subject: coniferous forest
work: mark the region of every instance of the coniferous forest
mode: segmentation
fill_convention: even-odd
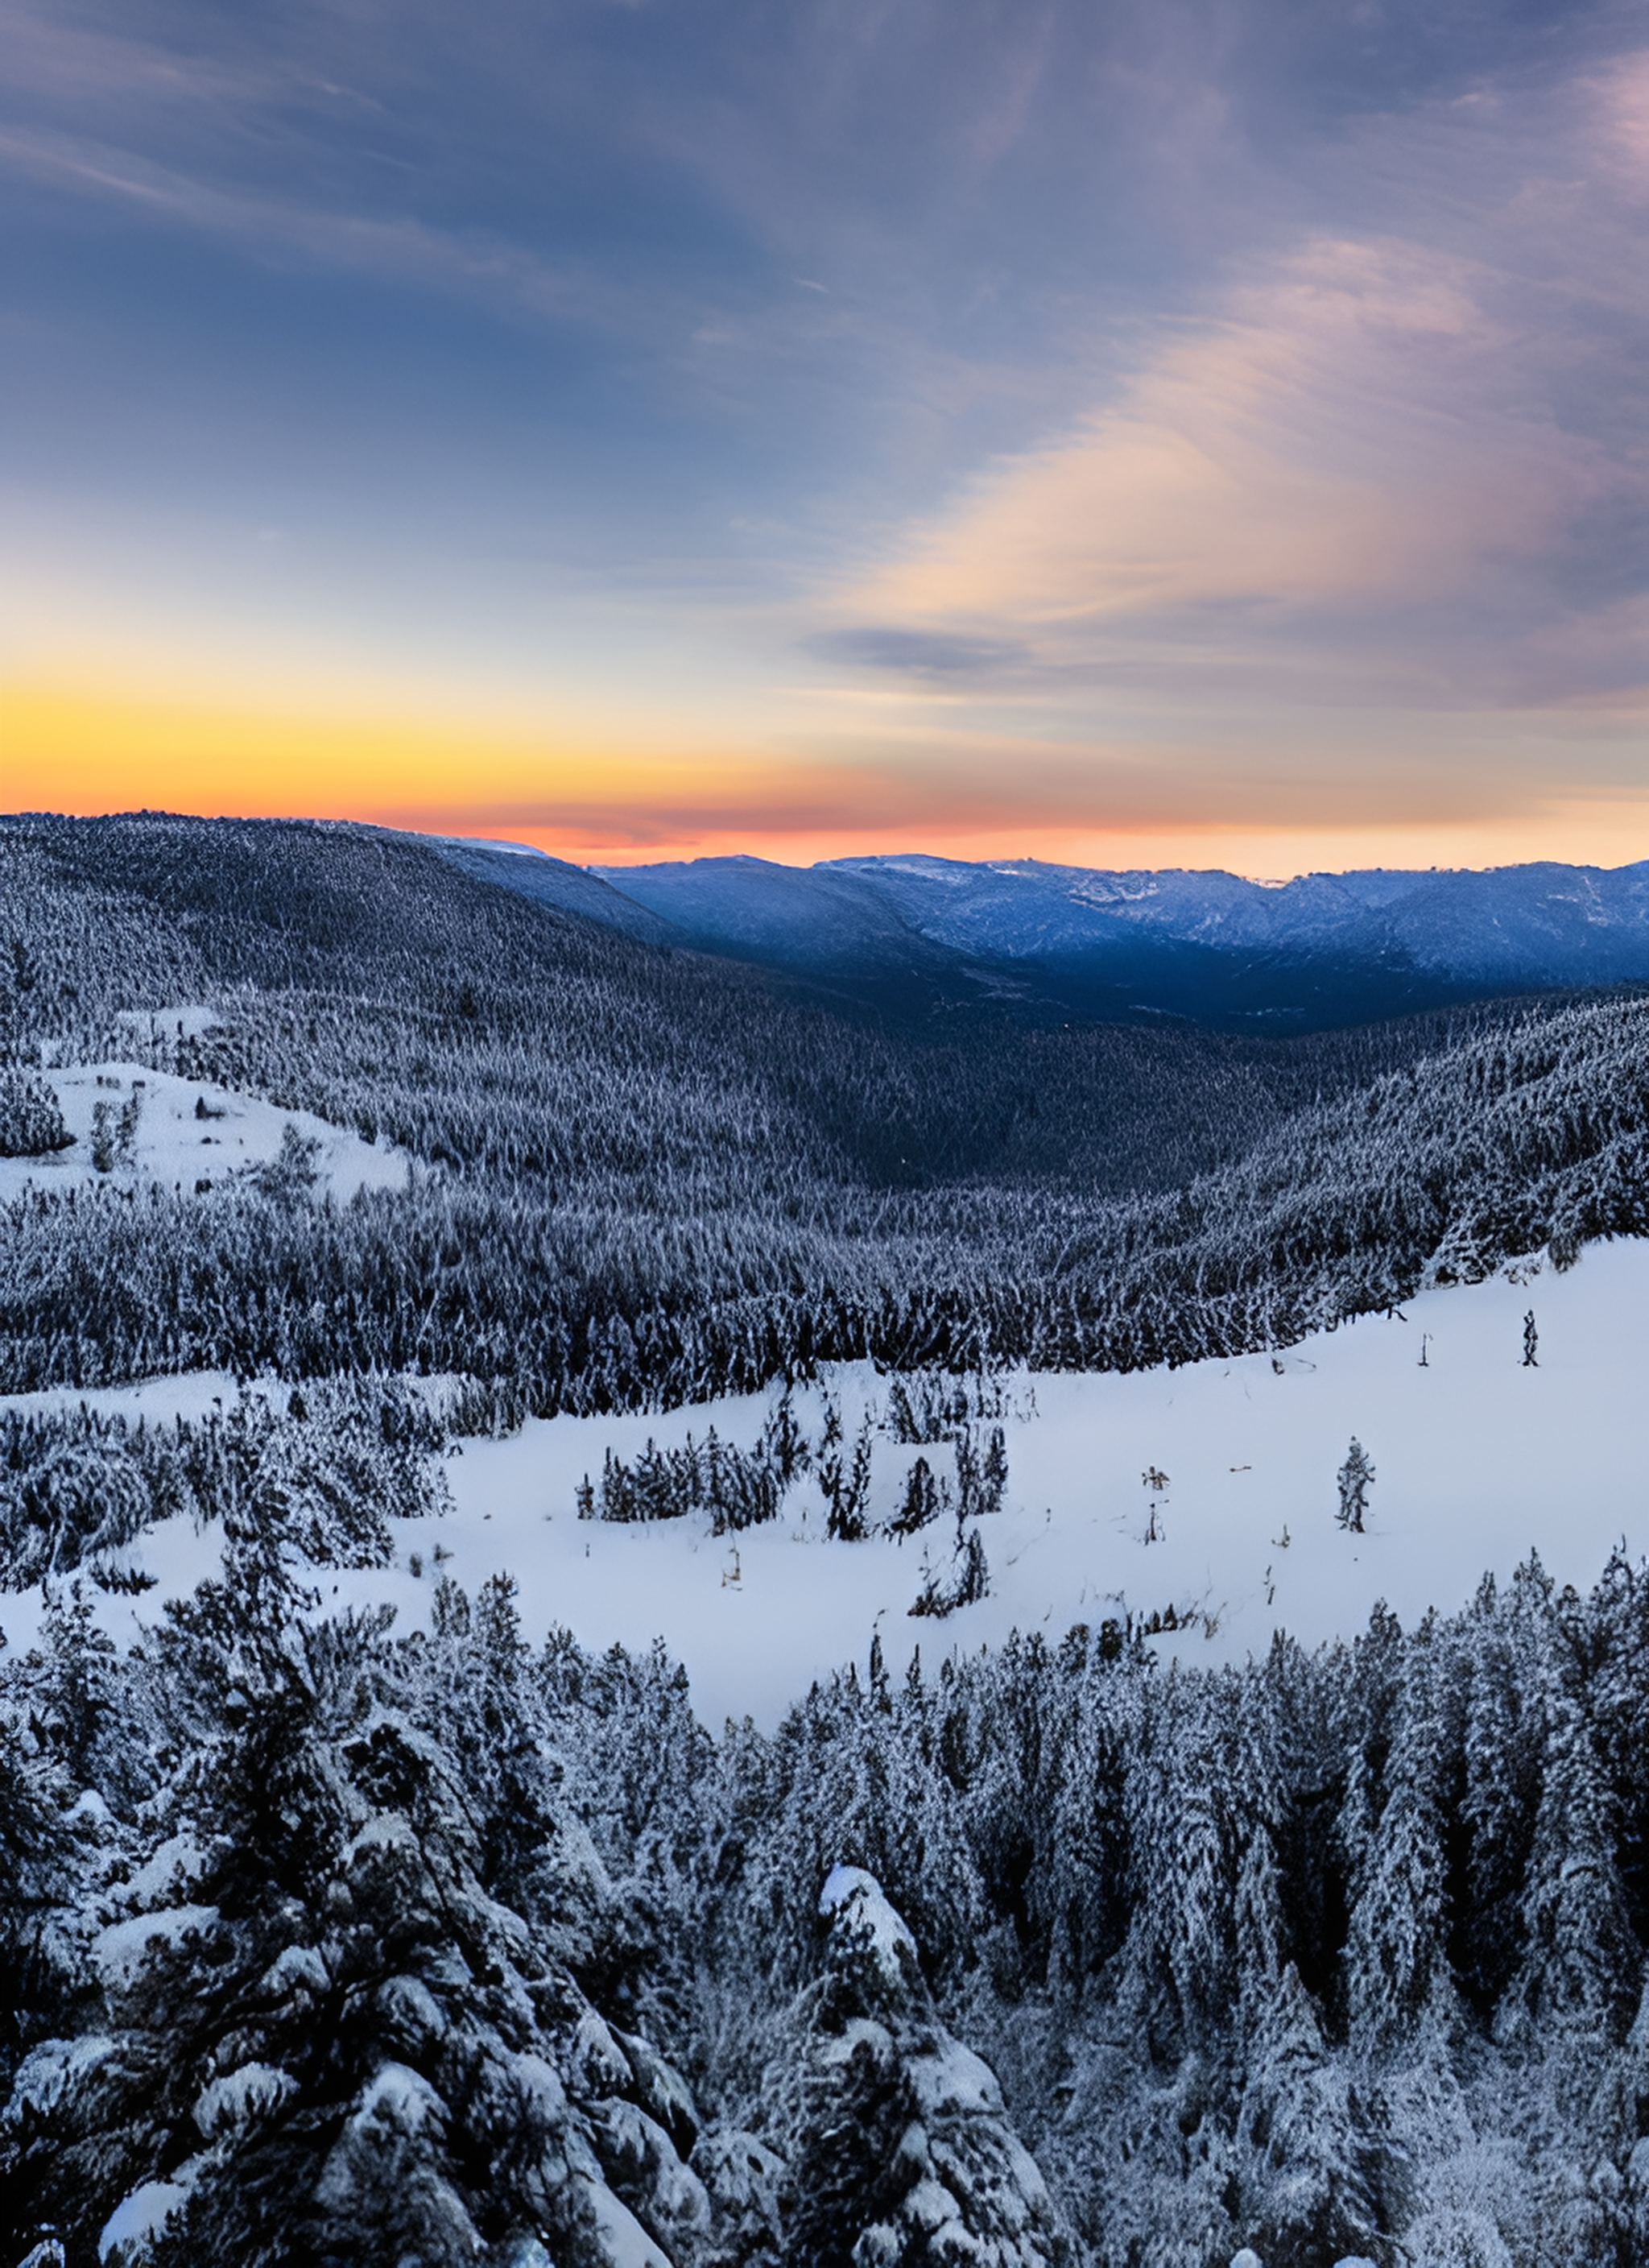
[[[74,1156],[48,1073],[113,1062],[258,1097],[408,1153],[408,1184],[335,1198],[297,1138],[257,1171],[147,1181],[123,1166],[132,1130],[107,1104],[94,1175],[53,1187],[49,1162],[0,1212],[0,1394],[38,1397],[0,1412],[0,1583],[47,1588],[39,1644],[0,1649],[0,2256],[33,2268],[494,2262],[520,2268],[1253,2267],[1618,2268],[1649,2258],[1649,1576],[1622,1553],[1584,1597],[1529,1565],[1405,1630],[1386,1613],[1340,1646],[1205,1671],[1161,1666],[1127,1617],[933,1658],[892,1679],[875,1648],[762,1729],[707,1730],[666,1653],[587,1654],[562,1631],[523,1628],[510,1582],[437,1586],[428,1631],[328,1608],[321,1570],[380,1564],[389,1521],[438,1515],[444,1443],[560,1411],[665,1409],[815,1375],[841,1359],[972,1382],[966,1486],[1002,1489],[983,1382],[1005,1367],[1130,1369],[1270,1346],[1537,1254],[1564,1268],[1590,1239],[1649,1233],[1649,1002],[1631,990],[1505,1000],[1283,1040],[1164,1025],[1079,1026],[916,989],[894,1003],[649,943],[497,888],[429,843],[357,828],[144,815],[0,823],[0,1156]],[[698,1442],[591,1476],[592,1513],[762,1521],[796,1447],[783,1403],[757,1453]],[[125,1380],[221,1369],[264,1388],[200,1420],[129,1424],[77,1397]],[[148,1613],[125,1548],[151,1521],[183,1513],[222,1539],[222,1572]],[[136,1592],[144,1636],[117,1650],[98,1603]]]

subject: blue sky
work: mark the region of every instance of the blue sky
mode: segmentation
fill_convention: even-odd
[[[749,844],[784,856],[900,844],[1255,863],[1649,854],[1643,718],[1643,243],[1649,100],[1641,18],[1623,7],[952,4],[335,5],[246,11],[136,4],[4,9],[6,674],[19,800],[316,809],[541,839],[585,858]]]

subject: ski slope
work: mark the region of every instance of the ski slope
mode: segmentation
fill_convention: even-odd
[[[394,1567],[319,1576],[328,1606],[393,1601],[405,1627],[423,1623],[442,1569],[471,1591],[495,1572],[513,1573],[527,1632],[564,1624],[588,1646],[666,1645],[687,1667],[705,1722],[749,1716],[770,1727],[799,1691],[880,1638],[890,1668],[1034,1629],[1056,1639],[1074,1623],[1172,1615],[1179,1626],[1151,1639],[1162,1655],[1213,1663],[1265,1650],[1279,1628],[1311,1645],[1359,1631],[1381,1599],[1408,1624],[1464,1603],[1486,1570],[1503,1579],[1534,1550],[1557,1581],[1589,1586],[1616,1543],[1648,1552],[1649,1242],[1594,1245],[1566,1275],[1544,1269],[1422,1295],[1397,1316],[1366,1319],[1279,1353],[1134,1374],[1020,1374],[1005,1383],[1009,1484],[1004,1510],[983,1522],[991,1594],[942,1621],[910,1617],[928,1550],[936,1565],[949,1556],[950,1521],[909,1540],[830,1541],[817,1484],[804,1475],[772,1524],[715,1540],[698,1519],[626,1527],[577,1519],[574,1491],[610,1447],[622,1457],[716,1428],[724,1440],[753,1445],[771,1397],[751,1397],[665,1415],[534,1421],[501,1440],[467,1440],[447,1464],[453,1507],[442,1521],[399,1523]],[[217,1565],[216,1538],[173,1521],[142,1537],[130,1556],[159,1580],[141,1600],[99,1596],[102,1619],[121,1638]],[[91,1398],[107,1410],[198,1412],[227,1380],[163,1380]],[[1336,1474],[1355,1434],[1375,1468],[1364,1535],[1337,1526]],[[872,1511],[891,1513],[916,1454],[945,1471],[946,1448],[915,1449],[877,1438]],[[882,1409],[889,1382],[858,1365],[830,1374],[850,1437],[861,1412]],[[40,1609],[37,1593],[0,1600],[13,1645],[26,1644]],[[1534,1310],[1538,1366],[1523,1365],[1523,1317]],[[799,1393],[798,1415],[816,1432],[821,1404]]]

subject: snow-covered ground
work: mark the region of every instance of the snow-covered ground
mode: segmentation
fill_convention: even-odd
[[[644,1647],[659,1635],[688,1670],[698,1710],[710,1725],[747,1713],[769,1727],[812,1679],[865,1652],[875,1631],[895,1672],[919,1643],[925,1660],[1035,1628],[1056,1640],[1074,1623],[1174,1611],[1182,1627],[1152,1643],[1192,1662],[1240,1659],[1284,1628],[1309,1644],[1358,1631],[1381,1598],[1408,1624],[1465,1603],[1486,1569],[1504,1577],[1534,1549],[1557,1580],[1589,1586],[1615,1543],[1649,1551],[1649,1241],[1589,1247],[1579,1266],[1422,1295],[1397,1318],[1369,1318],[1283,1352],[1136,1374],[1040,1374],[1006,1381],[1009,1481],[1005,1510],[983,1521],[991,1594],[940,1623],[908,1615],[923,1580],[924,1547],[946,1558],[951,1522],[909,1541],[830,1542],[817,1484],[804,1476],[773,1524],[713,1540],[700,1519],[631,1528],[577,1519],[574,1491],[610,1447],[624,1457],[716,1428],[725,1440],[753,1444],[772,1398],[750,1398],[661,1416],[535,1421],[503,1440],[467,1440],[447,1467],[454,1508],[443,1521],[401,1525],[395,1568],[324,1576],[328,1604],[389,1598],[409,1625],[425,1616],[438,1563],[469,1590],[501,1568],[515,1574],[527,1632],[566,1624],[586,1646]],[[111,1628],[122,1632],[217,1558],[215,1543],[173,1521],[144,1539],[133,1555],[161,1580],[142,1600],[99,1600]],[[1336,1475],[1355,1434],[1375,1468],[1365,1534],[1338,1527]],[[917,1453],[943,1472],[949,1453],[877,1440],[875,1491],[885,1513]],[[889,1382],[859,1366],[831,1374],[850,1439],[860,1410],[882,1407]],[[143,1390],[144,1409],[198,1408],[224,1381],[156,1381]],[[0,1601],[14,1643],[26,1642],[39,1604],[30,1594]],[[1523,1365],[1524,1316],[1534,1310],[1538,1366]],[[818,1397],[798,1395],[798,1415],[817,1434]]]
[[[203,1181],[220,1187],[239,1171],[275,1160],[289,1123],[303,1138],[319,1141],[317,1188],[343,1201],[363,1188],[405,1188],[410,1162],[403,1151],[372,1145],[310,1114],[123,1060],[45,1069],[39,1075],[55,1093],[67,1127],[76,1138],[71,1147],[40,1157],[0,1159],[0,1205],[33,1186],[56,1191],[97,1181],[195,1189]],[[141,1099],[135,1136],[109,1174],[99,1174],[92,1160],[93,1118],[98,1104],[107,1104],[116,1121],[135,1094]],[[210,1116],[196,1115],[202,1100]]]

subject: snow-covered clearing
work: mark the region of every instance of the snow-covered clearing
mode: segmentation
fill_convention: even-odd
[[[406,1627],[426,1618],[434,1578],[443,1569],[470,1591],[499,1569],[516,1576],[527,1633],[565,1624],[588,1646],[665,1645],[686,1664],[705,1722],[748,1714],[769,1727],[811,1680],[866,1652],[873,1631],[895,1673],[919,1643],[925,1660],[1035,1629],[1056,1639],[1073,1623],[1173,1613],[1179,1626],[1152,1642],[1193,1662],[1218,1662],[1263,1651],[1278,1627],[1311,1644],[1358,1631],[1382,1598],[1406,1624],[1464,1604],[1486,1569],[1503,1578],[1534,1549],[1557,1580],[1589,1586],[1615,1543],[1648,1550],[1649,1241],[1591,1246],[1579,1265],[1422,1295],[1399,1316],[1368,1318],[1286,1351],[1136,1374],[1038,1374],[1006,1381],[1007,1497],[1004,1510],[983,1521],[991,1594],[941,1622],[910,1618],[924,1559],[947,1560],[953,1524],[947,1519],[909,1540],[829,1541],[818,1484],[804,1474],[772,1523],[716,1540],[702,1516],[630,1527],[576,1518],[575,1489],[610,1448],[620,1457],[706,1435],[753,1445],[772,1396],[657,1415],[532,1422],[502,1440],[467,1440],[447,1467],[454,1508],[442,1521],[398,1523],[396,1566],[320,1577],[328,1605],[392,1600]],[[119,1636],[153,1616],[158,1600],[217,1564],[217,1542],[175,1521],[142,1538],[130,1555],[160,1579],[143,1599],[99,1598],[99,1612]],[[953,1453],[877,1438],[872,1512],[887,1516],[917,1454],[944,1474]],[[1355,1434],[1375,1469],[1365,1534],[1338,1526],[1336,1475]],[[890,1382],[858,1366],[831,1375],[850,1444],[861,1411],[883,1408]],[[153,1381],[144,1406],[197,1409],[205,1381]],[[39,1600],[28,1593],[0,1602],[14,1644],[27,1642]],[[797,1412],[816,1440],[822,1403],[799,1392]],[[1536,1316],[1538,1364],[1524,1365],[1524,1318]]]
[[[247,1168],[271,1162],[279,1155],[286,1126],[320,1145],[314,1156],[317,1190],[344,1201],[363,1188],[405,1189],[410,1163],[405,1152],[366,1143],[356,1132],[334,1126],[313,1114],[153,1069],[139,1062],[110,1061],[43,1070],[39,1075],[55,1094],[74,1145],[62,1151],[33,1157],[0,1159],[0,1205],[33,1187],[55,1192],[101,1181],[121,1186],[220,1187]],[[116,1118],[138,1097],[136,1130],[107,1173],[99,1172],[92,1158],[94,1115],[100,1103]]]

